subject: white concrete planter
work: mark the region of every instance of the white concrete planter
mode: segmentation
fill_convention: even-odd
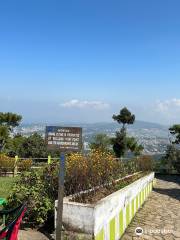
[[[139,179],[131,184],[120,190],[115,192],[108,196],[102,199],[95,204],[84,204],[75,202],[71,202],[69,198],[64,198],[63,211],[63,220],[64,224],[70,227],[71,229],[85,233],[91,234],[96,240],[119,240],[122,235],[136,213],[140,207],[144,202],[152,190],[153,181],[154,177],[154,173],[151,173]],[[58,203],[56,200],[55,205],[56,210]],[[56,211],[55,213],[55,219],[56,217]]]

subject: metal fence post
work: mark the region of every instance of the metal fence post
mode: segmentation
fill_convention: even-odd
[[[17,174],[18,169],[17,168],[18,156],[16,154],[15,158],[14,171],[14,178]]]
[[[51,156],[49,154],[48,159],[48,164],[51,164]]]
[[[62,231],[62,221],[63,209],[63,205],[64,189],[64,185],[65,169],[65,154],[63,153],[61,153],[60,160],[59,178],[59,182],[58,197],[57,215],[56,226],[56,240],[62,240],[62,235],[61,237]]]

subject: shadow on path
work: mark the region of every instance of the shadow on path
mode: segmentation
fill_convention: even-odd
[[[158,193],[162,194],[167,195],[170,197],[174,198],[180,201],[180,189],[175,188],[169,189],[158,188],[154,188],[153,190]]]
[[[156,174],[155,178],[156,177],[158,179],[169,182],[173,182],[180,185],[180,175],[168,175]]]

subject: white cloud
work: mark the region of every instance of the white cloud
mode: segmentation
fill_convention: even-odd
[[[81,101],[77,99],[73,99],[64,103],[60,104],[61,107],[68,108],[92,108],[97,110],[101,110],[109,108],[110,105],[107,103],[106,103],[99,101],[86,101],[88,100]]]
[[[156,106],[156,111],[164,113],[168,113],[170,111],[179,111],[180,109],[180,99],[174,98],[172,99],[171,99],[163,101],[157,101]]]

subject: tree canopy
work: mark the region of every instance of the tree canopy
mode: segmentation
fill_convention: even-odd
[[[124,126],[131,124],[133,124],[135,120],[135,115],[130,112],[125,106],[123,109],[121,109],[119,114],[117,115],[113,115],[113,119],[118,122],[118,123],[123,125],[119,132],[117,130],[115,138],[112,138],[113,149],[115,153],[116,157],[123,157],[128,150],[129,150],[135,154],[136,155],[140,155],[143,149],[143,146],[138,144],[138,143],[135,138],[127,136],[126,127]]]
[[[133,124],[135,120],[135,116],[134,114],[130,114],[132,113],[125,107],[122,109],[121,109],[119,114],[117,115],[113,115],[113,117],[112,118],[120,124],[123,124],[124,128],[126,124]]]
[[[27,158],[31,157],[36,158],[43,157],[47,157],[47,148],[44,139],[38,133],[34,133],[34,134],[25,139],[21,142],[20,143],[17,154],[22,157]]]
[[[173,143],[178,144],[180,143],[180,124],[177,124],[173,125],[173,126],[169,128],[170,133],[175,137],[175,141],[174,139]]]
[[[20,115],[18,115],[14,113],[9,112],[5,113],[0,112],[0,126],[7,126],[9,130],[13,130],[11,129],[19,125],[22,119],[22,116]]]
[[[11,112],[4,113],[0,112],[0,150],[1,152],[4,148],[6,143],[7,143],[10,133],[13,129],[15,127],[19,125],[22,118],[22,116],[14,113],[9,113]]]

